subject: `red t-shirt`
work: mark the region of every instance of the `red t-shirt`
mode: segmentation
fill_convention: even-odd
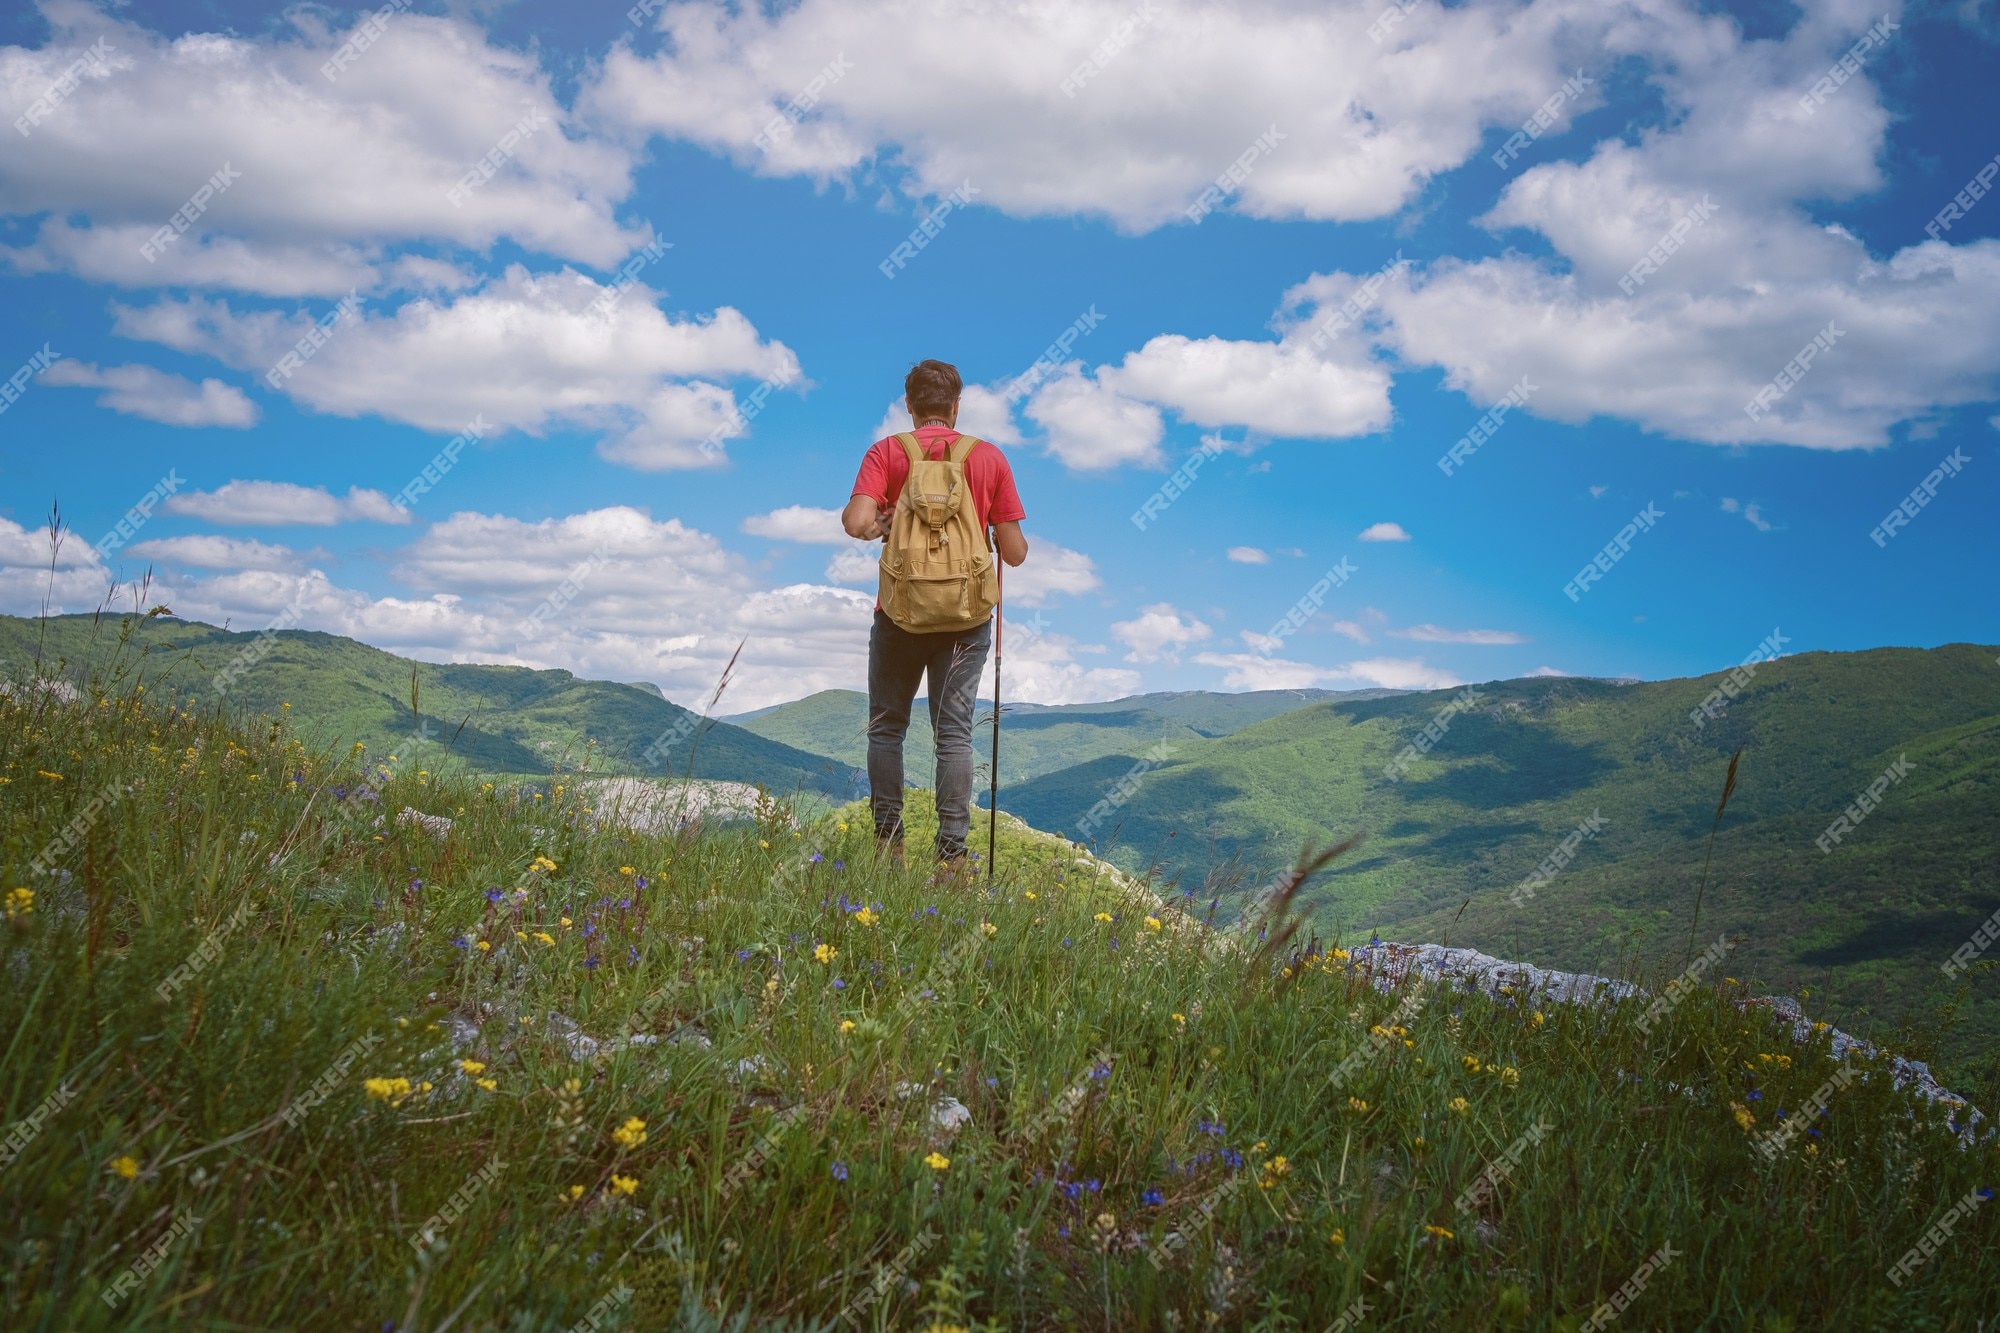
[[[981,441],[965,459],[966,484],[981,528],[1026,518],[1010,467],[1001,449],[989,441]],[[871,496],[885,513],[893,509],[909,473],[909,461],[901,443],[891,435],[873,444],[864,456],[850,494]],[[961,433],[945,426],[927,425],[913,431],[919,445],[927,458],[944,460]]]

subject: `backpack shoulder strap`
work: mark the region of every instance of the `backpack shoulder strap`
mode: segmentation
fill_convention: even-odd
[[[926,460],[924,453],[913,432],[903,432],[894,437],[902,446],[912,467]]]
[[[981,442],[978,438],[967,435],[960,435],[959,439],[952,446],[947,460],[953,463],[963,464],[971,453]]]

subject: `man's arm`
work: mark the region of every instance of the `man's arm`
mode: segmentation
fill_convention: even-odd
[[[889,526],[888,516],[881,513],[877,500],[871,495],[853,494],[841,515],[843,529],[851,537],[861,540],[875,540],[885,536]]]
[[[994,541],[1001,559],[1009,566],[1020,566],[1028,555],[1028,544],[1017,520],[993,524]]]

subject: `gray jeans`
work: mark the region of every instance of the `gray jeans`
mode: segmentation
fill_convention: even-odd
[[[972,730],[976,697],[992,635],[991,619],[970,631],[916,634],[905,631],[877,609],[870,638],[869,675],[868,770],[876,835],[900,843],[903,835],[904,742],[917,685],[928,674],[927,696],[936,749],[935,797],[939,823],[935,847],[940,860],[965,854],[973,777]]]

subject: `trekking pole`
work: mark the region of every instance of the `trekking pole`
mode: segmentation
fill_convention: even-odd
[[[994,874],[997,842],[997,817],[998,757],[1000,728],[1001,650],[1004,609],[1004,561],[1000,561],[995,549],[996,601],[994,644],[995,680],[993,704],[993,729],[990,771],[988,877],[990,882]]]

